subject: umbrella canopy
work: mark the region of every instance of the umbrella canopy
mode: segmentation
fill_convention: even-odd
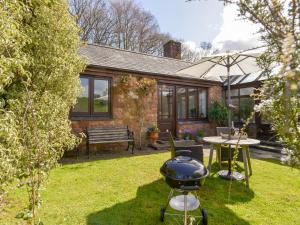
[[[240,75],[247,75],[251,73],[257,72],[261,70],[256,63],[256,59],[260,54],[258,51],[252,50],[241,52],[235,52],[220,54],[212,55],[208,57],[203,57],[200,61],[195,64],[191,66],[178,71],[177,74],[180,75],[180,74],[189,75],[192,77],[205,79],[219,81],[225,81],[221,78],[225,76]],[[227,70],[228,66],[230,68],[229,75]]]
[[[211,80],[220,81],[224,81],[223,77],[226,75],[227,80],[230,81],[230,76],[237,75],[247,75],[256,72],[260,71],[261,69],[256,62],[256,59],[260,54],[257,47],[256,49],[249,50],[241,52],[228,52],[224,54],[210,55],[212,56],[202,58],[198,63],[177,72],[177,74],[188,75],[192,77]],[[228,92],[228,101],[227,105],[230,110],[235,107],[231,104],[230,87],[230,82],[227,82]],[[228,126],[230,130],[231,124],[231,114],[229,109]],[[229,133],[229,139],[230,137],[230,131]]]

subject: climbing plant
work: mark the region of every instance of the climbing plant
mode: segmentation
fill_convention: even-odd
[[[153,98],[156,88],[156,81],[153,79],[145,78],[141,78],[135,77],[131,75],[123,75],[117,84],[117,89],[124,95],[126,104],[128,105],[127,109],[129,110],[128,117],[132,116],[134,120],[138,121],[138,127],[139,133],[138,131],[139,147],[141,150],[142,146],[142,138],[145,131],[145,118],[147,111],[152,104]]]

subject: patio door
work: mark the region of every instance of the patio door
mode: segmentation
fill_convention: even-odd
[[[171,85],[159,84],[158,87],[158,126],[161,132],[160,139],[164,139],[168,136],[162,132],[165,132],[167,131],[165,130],[169,130],[174,136],[176,131],[175,110],[175,86]]]

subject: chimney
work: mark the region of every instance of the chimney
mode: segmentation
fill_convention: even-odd
[[[164,57],[174,58],[175,59],[179,59],[180,61],[181,57],[181,44],[180,42],[176,42],[176,41],[171,40],[166,43],[165,43],[163,47],[164,51]]]

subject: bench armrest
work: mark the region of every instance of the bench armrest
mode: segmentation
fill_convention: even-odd
[[[129,131],[128,129],[128,138],[133,139],[134,139],[134,132],[133,131]]]

